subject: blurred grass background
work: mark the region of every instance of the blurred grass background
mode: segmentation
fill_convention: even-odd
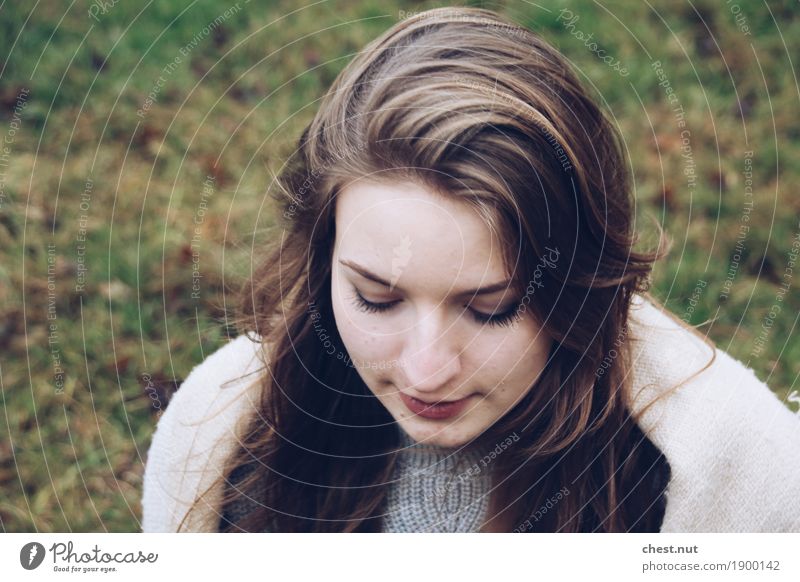
[[[138,531],[143,465],[153,428],[172,391],[194,366],[235,332],[226,319],[227,293],[249,272],[254,235],[273,223],[263,191],[315,110],[317,100],[354,52],[405,15],[439,4],[372,0],[319,2],[304,8],[290,1],[64,3],[48,0],[35,3],[0,3],[0,127],[7,149],[0,167],[0,376],[4,416],[0,426],[0,521],[3,531]],[[766,5],[697,0],[685,3],[659,0],[598,3],[576,0],[535,5],[523,1],[469,3],[503,12],[543,35],[569,57],[620,125],[630,157],[644,241],[652,241],[652,216],[672,234],[675,250],[655,271],[654,291],[675,312],[701,326],[720,347],[746,363],[784,400],[796,384],[800,366],[800,340],[795,330],[800,303],[795,279],[785,294],[779,294],[799,225],[798,80],[792,59],[798,56],[799,10],[795,0],[773,1]],[[659,60],[684,109],[697,181],[690,188],[676,116],[650,63]],[[753,211],[728,295],[720,297],[733,264],[744,205],[744,151],[753,150]],[[601,60],[574,31],[588,35],[630,72],[625,78]],[[765,349],[754,358],[754,347],[773,303],[782,307],[765,336]],[[213,195],[202,196],[207,176],[213,176]],[[566,27],[561,8],[580,18]],[[227,11],[219,26],[204,29]],[[689,315],[693,292],[697,304]]]

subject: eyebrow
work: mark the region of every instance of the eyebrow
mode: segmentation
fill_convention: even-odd
[[[490,294],[503,290],[509,289],[511,284],[511,280],[506,280],[480,288],[465,290],[455,294],[456,297]],[[390,283],[384,279],[368,270],[364,267],[346,259],[340,259],[339,263],[351,269],[367,279],[387,287],[391,287]],[[403,291],[399,286],[394,286],[395,289]]]

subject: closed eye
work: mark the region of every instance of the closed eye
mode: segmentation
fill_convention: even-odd
[[[492,326],[508,326],[514,321],[519,319],[516,303],[510,309],[501,313],[495,313],[487,314],[477,311],[470,307],[466,308],[475,322],[482,324],[487,323]],[[354,288],[354,304],[360,310],[369,313],[383,313],[389,311],[396,305],[402,300],[395,300],[390,302],[380,303],[376,303],[367,300]]]
[[[358,308],[365,312],[374,313],[378,313],[387,311],[401,301],[399,300],[383,303],[377,303],[366,300],[356,289],[355,292],[355,303]]]

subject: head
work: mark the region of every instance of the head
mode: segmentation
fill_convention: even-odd
[[[271,481],[270,507],[247,523],[271,519],[281,531],[368,531],[380,528],[380,512],[395,460],[398,428],[418,440],[451,448],[519,434],[520,442],[500,456],[492,469],[499,485],[491,510],[510,532],[542,501],[572,482],[572,494],[532,530],[619,530],[636,508],[619,502],[641,478],[640,436],[627,414],[622,394],[626,382],[624,354],[598,373],[610,349],[624,337],[631,294],[645,290],[651,265],[658,255],[634,251],[633,206],[619,136],[559,53],[534,34],[483,9],[436,9],[398,23],[369,45],[339,74],[274,185],[282,220],[266,258],[242,291],[242,327],[257,332],[270,350],[262,407],[229,469],[246,459],[258,459],[257,476]],[[460,401],[448,406],[424,406],[445,401]]]
[[[431,190],[421,182],[381,182],[363,178],[349,183],[341,190],[336,202],[335,233],[331,271],[331,296],[336,329],[361,379],[404,431],[416,440],[448,447],[460,447],[480,436],[516,405],[534,385],[546,365],[552,343],[542,324],[522,308],[523,288],[504,263],[501,238],[471,205],[453,196]],[[432,406],[418,415],[419,407],[445,402],[454,404]]]

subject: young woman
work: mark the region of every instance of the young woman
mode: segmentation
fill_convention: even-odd
[[[667,250],[662,243],[654,253],[635,250],[634,207],[618,134],[576,79],[564,57],[534,34],[484,9],[435,9],[397,23],[356,57],[337,78],[276,184],[283,229],[243,290],[240,302],[243,335],[206,359],[184,382],[159,422],[148,457],[143,496],[144,531],[378,532],[383,531],[605,532],[800,530],[800,435],[797,418],[746,368],[669,314],[647,293],[650,269]]]

